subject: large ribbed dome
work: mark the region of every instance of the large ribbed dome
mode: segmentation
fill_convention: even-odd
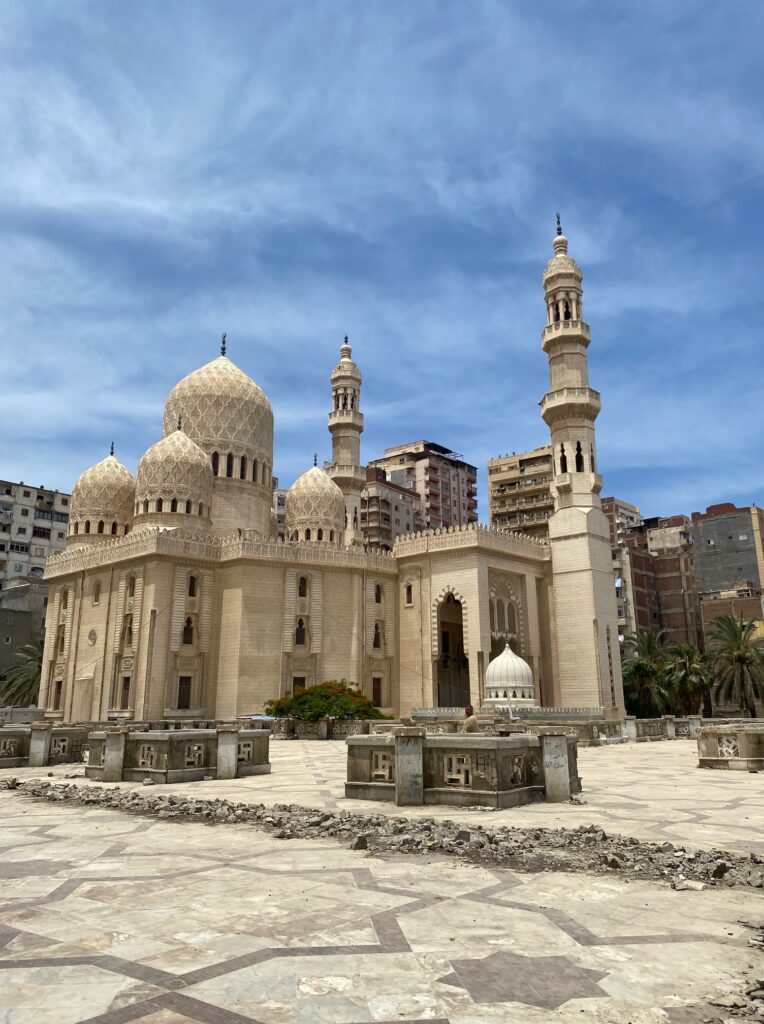
[[[164,414],[164,434],[168,435],[175,430],[180,420],[185,433],[209,453],[216,451],[222,454],[229,451],[247,454],[251,458],[267,458],[271,463],[273,442],[273,415],[269,399],[258,385],[225,356],[222,355],[183,378],[173,389],[166,402]]]
[[[503,652],[490,662],[485,673],[485,687],[486,697],[490,699],[517,699],[532,700],[534,695],[533,675],[530,666],[511,649],[508,642]]]
[[[285,505],[285,530],[288,538],[292,538],[295,533],[300,540],[324,540],[339,541],[341,533],[344,529],[345,506],[343,492],[330,478],[324,470],[315,466],[300,476],[287,493]]]
[[[159,499],[163,500],[163,510],[168,511],[164,504],[174,499],[180,502],[190,501],[194,506],[195,514],[199,503],[209,512],[212,500],[213,479],[209,456],[183,430],[177,429],[145,451],[139,463],[136,498],[140,512],[145,501],[154,504]]]
[[[112,534],[112,523],[116,523],[119,534],[125,533],[125,526],[132,522],[136,485],[136,480],[126,467],[111,454],[83,473],[76,482],[72,492],[70,522],[70,533],[82,534],[85,521],[92,523],[92,532],[96,534],[98,522],[106,524],[100,533]],[[74,530],[74,524],[78,525],[79,529]]]

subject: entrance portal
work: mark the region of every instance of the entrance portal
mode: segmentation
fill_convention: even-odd
[[[463,624],[463,615],[461,602],[450,592],[438,609],[438,623],[440,646],[440,655],[435,664],[435,672],[437,680],[437,702],[439,707],[465,707],[470,703],[469,664],[464,647]]]

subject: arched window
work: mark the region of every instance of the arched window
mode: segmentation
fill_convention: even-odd
[[[576,448],[575,462],[576,466],[576,472],[584,472],[584,457],[582,452],[581,443],[577,441]]]
[[[170,511],[174,513],[178,511],[178,503],[176,498],[171,499],[171,504]]]
[[[79,533],[79,523],[75,521],[74,526],[74,533],[75,535]]]
[[[98,522],[97,527],[97,531],[100,535],[104,533],[105,526],[104,521],[103,522],[102,520]]]
[[[133,644],[133,615],[127,615],[125,619],[125,627],[124,634],[125,648],[132,648]]]
[[[129,533],[130,527],[128,524],[125,524],[124,529],[124,535],[126,535]]]
[[[217,451],[213,451],[211,457],[213,476],[219,476],[219,454]]]
[[[162,512],[163,510],[163,500],[161,497],[157,499],[156,504],[156,512]]]
[[[331,530],[330,531],[329,539],[332,544],[334,541],[334,532],[335,531]]]
[[[183,645],[192,645],[194,641],[193,635],[194,631],[193,620],[191,617],[186,617],[183,630],[182,641]]]
[[[559,305],[556,301],[554,304],[554,322],[560,322],[560,316]]]
[[[94,585],[93,590],[92,601],[93,605],[97,605],[100,603],[101,585],[100,581],[96,581]]]
[[[190,500],[190,499],[186,501],[185,506],[185,513],[187,514],[191,514],[192,512],[192,504]],[[201,515],[201,510],[200,513]]]
[[[381,604],[382,600],[382,592],[380,584],[375,584],[374,593],[375,603]]]
[[[489,603],[489,626],[491,633],[496,632],[496,613],[495,604],[492,599]]]
[[[564,474],[568,472],[567,461],[567,457],[565,452],[565,448],[564,444],[560,444],[560,472]]]
[[[517,616],[515,606],[512,602],[507,602],[507,628],[510,633],[517,637],[518,633],[517,626]]]
[[[258,460],[253,458],[252,471],[252,478],[253,482],[257,483],[258,479]]]
[[[135,595],[136,580],[135,576],[131,574],[128,578],[128,584],[127,588],[128,592],[128,597],[132,599]]]
[[[312,529],[308,528],[305,531],[305,540],[310,542],[311,538],[311,530]]]
[[[90,533],[90,527],[91,525],[89,520],[85,520],[85,533],[88,534]]]
[[[377,649],[381,648],[381,631],[379,623],[375,623],[374,628],[373,647]]]
[[[497,630],[501,633],[506,632],[507,625],[506,624],[506,619],[504,601],[500,599],[497,602]]]
[[[593,445],[590,445],[590,464],[591,472],[595,474],[596,470],[595,457]]]
[[[244,481],[247,477],[247,460],[246,456],[241,456],[240,463],[240,467],[239,478]]]
[[[405,604],[409,605],[413,604],[413,585],[409,582],[405,587]]]
[[[262,467],[261,478],[261,483],[266,486],[267,480],[267,472],[268,468],[266,463],[263,463]]]
[[[197,580],[195,575],[190,575],[188,581],[188,596],[192,598],[196,597],[197,585]]]
[[[293,531],[290,537],[291,542],[292,541],[297,541],[299,540],[299,536],[298,531]]]
[[[144,500],[143,507],[143,513],[146,514],[149,512],[149,502],[148,500]]]
[[[295,644],[299,646],[304,646],[306,634],[304,621],[301,617],[298,621],[295,632]]]
[[[298,587],[298,596],[302,598],[307,597],[308,588],[307,584],[307,580],[305,576],[300,577]]]
[[[228,453],[226,457],[226,477],[230,478],[233,477],[233,453]]]
[[[323,529],[319,528],[317,532],[317,540],[319,541],[323,541]]]
[[[352,393],[351,395],[350,406],[351,410],[355,410],[355,397]]]
[[[571,319],[571,308],[568,300],[564,300],[564,320],[567,321]]]
[[[116,535],[117,533],[117,522],[115,521],[111,523],[110,531],[112,535]]]

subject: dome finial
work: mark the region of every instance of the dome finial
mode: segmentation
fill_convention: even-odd
[[[561,219],[559,210],[556,215],[556,224],[557,228],[556,233],[559,237],[563,234],[561,226]]]
[[[221,338],[221,356],[226,356],[226,341],[227,335],[224,331]]]
[[[314,453],[314,457],[313,462],[314,467],[317,467],[317,453]]]
[[[115,449],[115,445],[113,440],[111,443],[110,450],[110,456],[114,456]]]

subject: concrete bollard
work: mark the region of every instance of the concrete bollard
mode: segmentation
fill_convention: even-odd
[[[405,727],[394,730],[395,752],[395,801],[398,806],[420,806],[424,804],[424,785],[423,768],[425,727]]]
[[[544,774],[545,795],[547,802],[562,802],[569,801],[571,795],[567,737],[564,732],[546,733],[540,737],[542,750],[542,762]]]
[[[240,726],[232,724],[223,724],[217,726],[217,780],[236,778],[238,762],[238,738]]]
[[[103,782],[121,782],[124,765],[126,741],[129,729],[124,727],[115,727],[105,729],[105,737],[103,767],[101,778]]]
[[[40,767],[47,766],[49,762],[52,734],[52,722],[31,722],[31,728],[28,767]]]

